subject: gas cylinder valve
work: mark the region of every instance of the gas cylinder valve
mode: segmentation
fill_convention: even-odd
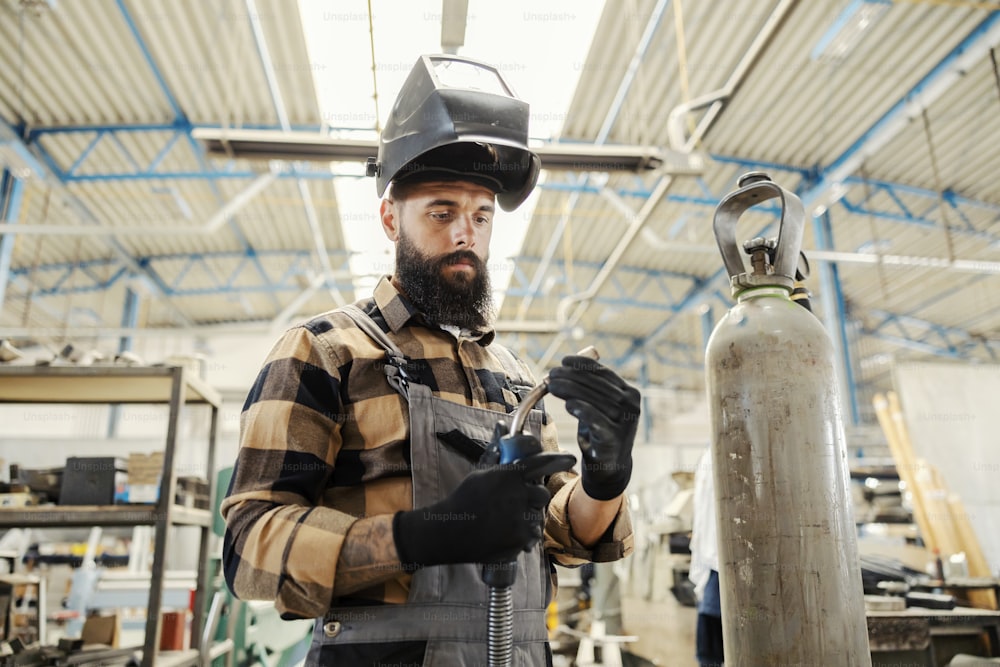
[[[751,265],[753,269],[752,275],[757,276],[763,276],[773,273],[772,257],[777,246],[777,239],[773,238],[755,237],[755,238],[745,241],[743,245],[744,250],[750,257]]]

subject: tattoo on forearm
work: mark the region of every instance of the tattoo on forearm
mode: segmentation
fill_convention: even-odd
[[[392,515],[366,518],[357,521],[347,533],[339,557],[333,591],[334,597],[346,595],[397,577],[403,572],[396,550],[392,534]]]

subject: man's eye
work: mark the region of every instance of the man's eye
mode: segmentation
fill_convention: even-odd
[[[491,222],[489,218],[484,216],[480,216],[475,219],[476,223],[479,224],[483,225],[488,224]]]
[[[450,220],[452,216],[450,212],[432,212],[428,215],[433,219],[439,221],[446,221]]]

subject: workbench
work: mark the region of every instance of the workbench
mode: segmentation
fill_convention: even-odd
[[[901,611],[870,611],[866,613],[873,667],[885,667],[902,664],[930,667],[943,667],[958,653],[991,657],[1000,656],[1000,611],[961,607],[946,611],[912,607]]]

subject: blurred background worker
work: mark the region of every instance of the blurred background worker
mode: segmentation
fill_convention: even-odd
[[[575,458],[558,452],[552,418],[537,406],[529,415],[524,434],[512,434],[525,449],[539,451],[518,464],[498,465],[483,458],[506,432],[508,418],[536,382],[525,365],[495,342],[488,260],[495,205],[513,211],[535,187],[540,161],[528,148],[528,105],[514,97],[495,68],[453,56],[420,57],[399,94],[369,172],[376,177],[382,229],[396,248],[395,272],[378,283],[371,298],[318,316],[287,331],[271,351],[247,399],[241,419],[241,445],[231,487],[222,508],[227,524],[224,552],[226,582],[239,598],[273,600],[284,617],[317,618],[307,665],[435,665],[486,664],[487,620],[483,563],[498,569],[515,560],[513,664],[550,665],[545,617],[556,563],[569,566],[620,559],[631,551],[632,529],[623,493],[632,473],[631,452],[639,417],[639,393],[608,368],[584,356],[570,356],[550,372],[548,388],[577,420],[582,474],[567,472]]]
[[[692,534],[690,546],[691,556],[689,578],[695,585],[695,594],[697,599],[696,656],[701,667],[719,667],[724,663],[722,619],[718,567],[718,548],[712,458],[711,448],[706,448],[697,465],[694,478],[693,515]]]

